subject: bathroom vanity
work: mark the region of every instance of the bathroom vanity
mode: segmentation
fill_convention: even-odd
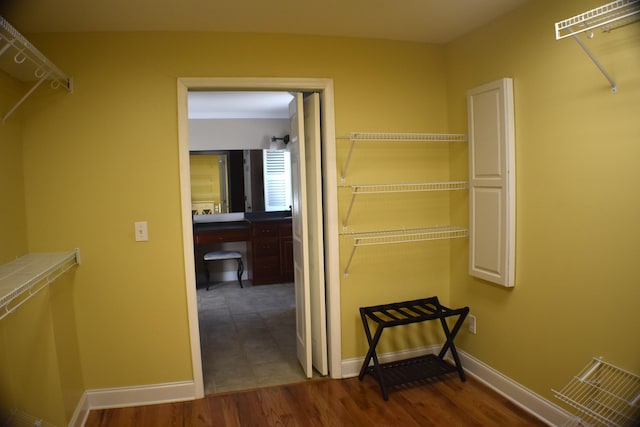
[[[248,267],[249,277],[254,285],[261,285],[293,281],[293,253],[291,211],[280,212],[269,212],[238,214],[206,215],[194,220],[193,229],[194,250],[196,271],[196,278],[198,285],[206,284],[208,280],[207,268],[203,258],[206,252],[220,249],[225,243],[234,242],[246,242],[246,255],[245,263]]]

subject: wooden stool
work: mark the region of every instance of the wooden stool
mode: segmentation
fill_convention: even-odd
[[[205,265],[207,261],[214,261],[232,259],[236,259],[238,264],[237,274],[237,278],[241,288],[243,288],[242,279],[241,281],[244,268],[242,257],[242,253],[235,251],[215,251],[211,252],[207,252],[204,256]],[[208,285],[206,290],[209,290],[210,285]]]

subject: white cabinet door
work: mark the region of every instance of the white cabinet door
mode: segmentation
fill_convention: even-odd
[[[515,272],[515,147],[513,97],[513,84],[511,79],[505,78],[469,90],[467,95],[468,111],[469,143],[470,218],[469,231],[469,274],[497,284],[509,287],[514,286]]]

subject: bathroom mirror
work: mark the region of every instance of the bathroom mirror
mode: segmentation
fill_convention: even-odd
[[[192,209],[192,215],[206,215],[239,212],[265,212],[291,210],[291,181],[289,152],[285,150],[252,149],[250,150],[220,150],[190,151],[190,158]]]

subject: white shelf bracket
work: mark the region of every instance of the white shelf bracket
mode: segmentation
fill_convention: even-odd
[[[573,38],[580,46],[608,81],[611,87],[611,92],[615,94],[617,91],[617,86],[615,82],[609,74],[588,48],[582,40],[576,35],[574,35]]]
[[[627,25],[640,20],[640,0],[617,0],[564,20],[555,23],[555,27],[556,41],[568,37],[572,37],[581,47],[598,68],[608,81],[614,94],[617,92],[617,87],[615,82],[578,35],[585,32],[592,35],[592,31],[597,28],[602,28],[604,32],[609,32],[614,29]]]

